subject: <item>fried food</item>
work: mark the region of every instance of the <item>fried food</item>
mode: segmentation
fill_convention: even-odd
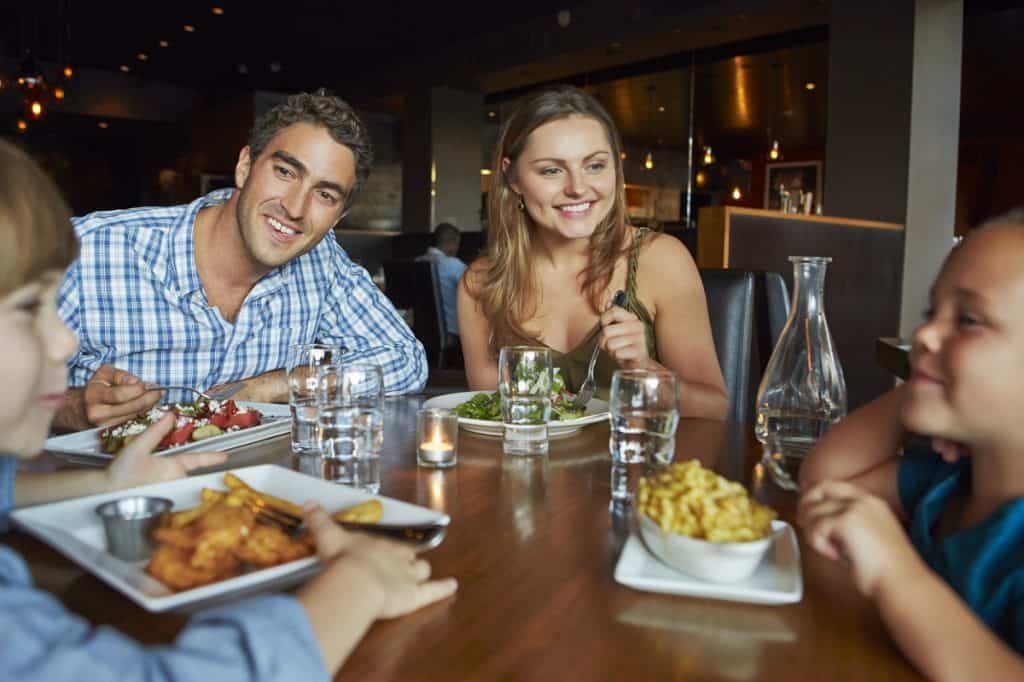
[[[383,507],[380,501],[376,499],[372,499],[364,502],[336,512],[332,515],[332,519],[337,523],[346,522],[377,523],[382,518],[383,512]]]
[[[315,554],[315,544],[311,535],[292,536],[253,510],[264,507],[301,518],[304,510],[299,505],[252,488],[234,474],[226,473],[223,478],[228,491],[203,488],[200,492],[200,504],[195,507],[167,514],[160,525],[153,530],[153,538],[159,545],[146,568],[149,573],[172,589],[185,590],[236,576],[247,566],[263,568],[285,563]],[[383,506],[379,500],[373,499],[336,512],[331,517],[336,521],[376,523],[383,517]]]
[[[289,562],[312,555],[315,550],[311,539],[299,538],[293,538],[277,527],[263,524],[257,524],[245,541],[233,550],[233,554],[241,561],[263,568]]]
[[[193,566],[191,561],[192,553],[188,550],[168,544],[161,544],[152,555],[146,570],[154,577],[169,587],[176,590],[186,590],[233,577],[240,573],[240,562],[231,553],[224,553],[216,557],[215,561],[200,567]]]

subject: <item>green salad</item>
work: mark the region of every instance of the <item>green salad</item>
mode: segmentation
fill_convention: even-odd
[[[494,391],[493,393],[478,393],[468,400],[456,406],[453,410],[459,417],[490,421],[502,421],[500,394]],[[573,407],[572,402],[575,396],[565,389],[565,385],[558,369],[554,369],[553,374],[551,401],[552,406],[551,415],[552,420],[568,420],[582,417],[585,413],[585,409]]]

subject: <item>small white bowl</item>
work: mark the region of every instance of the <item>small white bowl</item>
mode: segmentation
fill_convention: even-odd
[[[653,554],[670,567],[700,579],[718,583],[738,582],[752,575],[773,543],[775,532],[762,539],[744,542],[716,543],[672,533],[666,533],[651,519],[638,511],[638,523],[643,541]]]

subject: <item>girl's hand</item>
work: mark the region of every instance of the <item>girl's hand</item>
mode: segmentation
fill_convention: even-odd
[[[627,369],[641,369],[650,366],[652,362],[647,349],[645,326],[639,318],[627,309],[617,306],[611,306],[602,315],[600,319],[602,330],[599,342],[601,347],[608,352],[619,367]]]
[[[404,544],[359,533],[346,531],[332,521],[323,509],[310,503],[305,510],[306,524],[315,539],[318,556],[328,567],[324,572],[330,574],[322,582],[328,583],[334,578],[343,576],[346,583],[354,583],[359,586],[359,593],[371,601],[375,618],[395,618],[447,597],[455,592],[457,584],[454,578],[430,581],[431,568],[428,562],[417,558],[413,548]]]
[[[848,562],[859,592],[874,599],[882,580],[912,580],[915,572],[927,569],[911,544],[895,514],[885,501],[850,483],[839,481],[824,481],[801,497],[798,513],[798,520],[810,545],[820,553],[834,560],[844,560]]]
[[[152,454],[166,434],[171,431],[175,423],[175,415],[169,412],[123,448],[107,470],[109,489],[113,490],[184,477],[192,469],[220,464],[226,460],[227,454],[215,452],[185,453],[173,455],[156,456]]]

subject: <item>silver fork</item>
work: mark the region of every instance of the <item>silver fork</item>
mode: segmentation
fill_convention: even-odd
[[[208,400],[215,401],[225,400],[236,393],[243,388],[244,382],[234,382],[225,385],[213,392],[207,393],[193,387],[173,385],[164,386],[156,385],[148,385],[146,389],[165,391],[175,389],[189,391],[199,395]]]
[[[584,409],[592,398],[596,387],[594,373],[597,359],[600,351],[600,345],[596,343],[589,362],[587,376],[586,377],[572,402],[573,409]],[[622,290],[618,290],[613,297],[608,307],[614,306],[625,307],[627,299],[625,292]]]
[[[420,524],[388,524],[333,520],[346,529],[380,536],[393,540],[410,543],[422,552],[440,545],[446,534],[449,524],[440,522],[428,522]],[[278,527],[292,535],[301,534],[305,529],[304,520],[287,512],[256,503],[248,502],[247,506],[260,519]]]

